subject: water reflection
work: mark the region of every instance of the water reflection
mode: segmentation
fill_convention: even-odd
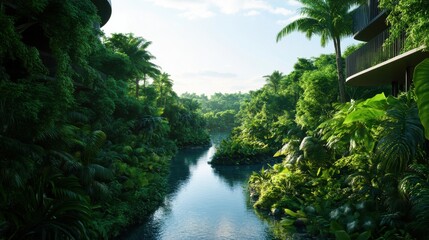
[[[171,160],[170,173],[168,179],[168,185],[167,197],[172,197],[168,195],[173,195],[181,189],[181,186],[185,185],[189,179],[191,174],[191,169],[196,165],[198,161],[203,155],[207,153],[208,148],[203,149],[186,149],[182,150]]]
[[[148,221],[136,229],[128,233],[123,239],[253,239],[273,239],[267,222],[260,219],[256,216],[247,196],[246,189],[247,178],[252,171],[258,171],[257,166],[248,166],[243,168],[227,167],[213,168],[207,163],[215,152],[215,145],[207,149],[190,149],[181,151],[172,161],[169,182],[170,187],[163,206],[158,209]],[[224,135],[218,135],[213,138],[216,145]]]
[[[244,183],[246,183],[251,173],[255,171],[260,171],[262,165],[253,165],[249,166],[212,166],[214,174],[218,177],[226,184],[231,188],[237,187],[237,185],[241,186]]]

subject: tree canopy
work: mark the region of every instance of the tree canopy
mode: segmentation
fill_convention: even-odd
[[[160,89],[153,83],[145,82],[143,91],[139,91],[141,80],[158,77],[159,69],[152,61],[155,57],[147,50],[151,42],[131,34],[115,34],[100,41],[100,33],[93,23],[98,21],[97,10],[91,1],[30,0],[11,3],[2,1],[0,11],[0,122],[1,126],[0,135],[0,239],[107,239],[117,236],[122,230],[146,217],[161,204],[166,190],[166,180],[170,160],[179,147],[208,145],[209,141],[205,120],[198,110],[199,106],[180,99],[172,89],[172,82]]]
[[[335,0],[298,0],[303,5],[300,10],[302,17],[286,25],[277,35],[277,42],[293,31],[299,31],[305,33],[307,38],[311,39],[312,35],[319,35],[321,39],[321,44],[324,48],[329,40],[333,41],[335,50],[336,58],[339,96],[340,102],[344,103],[347,99],[345,85],[344,66],[342,61],[341,46],[341,38],[352,34],[352,7],[364,1],[360,0],[345,0],[341,1]]]

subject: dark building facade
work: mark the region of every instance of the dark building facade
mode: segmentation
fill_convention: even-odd
[[[366,42],[363,46],[346,58],[346,83],[353,86],[371,86],[392,84],[392,94],[397,95],[399,91],[407,91],[412,81],[412,74],[416,65],[429,56],[428,52],[423,52],[423,48],[418,48],[407,51],[404,50],[406,36],[404,35],[394,41],[394,43],[388,46],[383,45],[385,41],[389,36],[389,28],[386,22],[387,12],[379,8],[379,0],[368,0],[367,4],[362,5],[355,11],[353,22],[354,39]]]

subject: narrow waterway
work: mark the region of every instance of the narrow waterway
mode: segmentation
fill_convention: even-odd
[[[249,167],[219,167],[213,168],[208,164],[216,150],[216,146],[224,135],[213,135],[213,147],[205,149],[190,149],[180,151],[172,161],[169,182],[169,191],[165,199],[164,205],[158,209],[148,221],[127,234],[123,239],[143,239],[147,240],[156,239],[205,239],[256,239],[260,240],[273,238],[267,223],[256,216],[247,196],[246,187],[247,178],[252,172],[261,168],[257,166]]]

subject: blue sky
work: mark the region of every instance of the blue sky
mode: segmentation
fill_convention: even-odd
[[[291,71],[298,57],[308,58],[317,56],[323,53],[334,53],[332,43],[324,48],[320,47],[320,39],[316,36],[310,41],[301,33],[297,32],[286,37],[277,44],[275,40],[276,35],[286,24],[299,17],[298,11],[299,5],[295,0],[112,0],[113,10],[112,16],[108,23],[102,29],[108,35],[112,33],[132,33],[153,42],[149,50],[156,58],[155,63],[161,67],[163,71],[169,73],[174,82],[174,90],[179,94],[187,92],[210,95],[216,92],[230,93],[235,92],[245,92],[258,89],[265,83],[263,76],[271,74],[276,69],[286,74]],[[356,42],[350,39],[345,39],[342,44],[343,50],[347,46]]]

